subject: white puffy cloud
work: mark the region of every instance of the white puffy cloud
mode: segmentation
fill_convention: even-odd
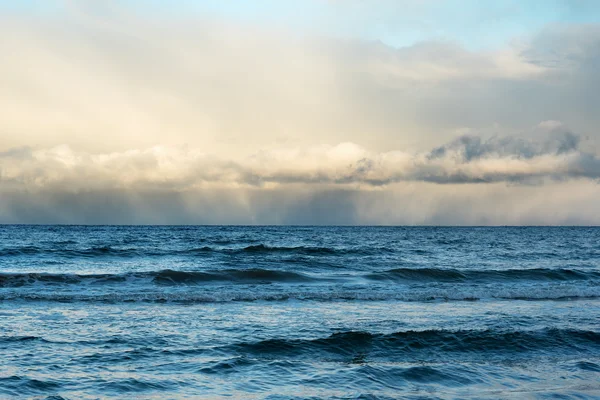
[[[306,148],[284,148],[264,150],[247,157],[231,159],[185,147],[155,147],[139,150],[95,154],[75,151],[66,145],[43,149],[18,148],[0,154],[0,185],[31,190],[46,189],[71,191],[130,189],[184,191],[210,187],[215,188],[243,188],[258,187],[271,188],[289,185],[352,187],[366,190],[401,182],[427,182],[443,184],[484,183],[534,183],[549,179],[562,180],[581,178],[596,180],[600,177],[600,158],[580,148],[581,138],[553,122],[543,122],[543,127],[553,126],[541,142],[530,138],[512,136],[483,139],[479,136],[463,136],[425,152],[392,151],[376,153],[352,143],[342,143],[335,146],[324,145]]]

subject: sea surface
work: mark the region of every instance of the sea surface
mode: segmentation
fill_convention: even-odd
[[[210,226],[20,226],[0,225],[0,398],[80,399],[111,398],[196,398],[281,399],[496,398],[585,399],[600,398],[600,228],[544,227],[449,228],[445,227],[270,227]]]

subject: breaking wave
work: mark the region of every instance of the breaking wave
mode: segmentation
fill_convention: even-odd
[[[0,273],[0,287],[18,287],[39,284],[66,284],[70,285],[77,284],[109,284],[119,282],[134,282],[137,278],[141,283],[148,282],[165,285],[175,285],[198,284],[218,281],[225,282],[253,283],[268,282],[309,282],[316,279],[303,274],[286,271],[280,271],[260,269],[232,269],[216,271],[179,271],[167,269],[159,271],[140,272],[120,274],[63,274],[41,273]]]
[[[118,274],[72,274],[50,273],[0,273],[0,287],[18,287],[39,284],[62,285],[85,284],[114,284],[120,282],[130,282],[151,283],[165,285],[180,285],[201,284],[213,282],[252,283],[272,282],[277,283],[313,283],[362,279],[372,281],[406,283],[473,283],[545,282],[592,281],[600,280],[600,272],[570,269],[547,269],[541,268],[531,269],[493,270],[468,270],[425,268],[401,268],[361,275],[324,275],[316,276],[285,270],[276,270],[251,268],[249,269],[233,269],[198,271],[184,271],[167,269],[158,271],[137,272]]]

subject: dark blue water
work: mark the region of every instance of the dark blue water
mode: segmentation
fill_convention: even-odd
[[[206,227],[0,226],[0,398],[61,396],[65,398],[272,398],[600,398],[600,228],[581,228]]]

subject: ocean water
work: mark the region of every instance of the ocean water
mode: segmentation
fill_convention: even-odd
[[[4,226],[0,226],[0,398],[238,398],[243,399],[334,398],[444,398],[600,398],[600,229],[563,227],[483,228],[406,227],[67,226]]]

